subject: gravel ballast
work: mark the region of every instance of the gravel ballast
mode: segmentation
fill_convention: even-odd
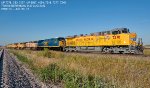
[[[47,88],[42,82],[38,81],[35,77],[31,72],[30,70],[26,68],[23,64],[20,64],[22,63],[18,61],[15,56],[9,54],[7,50],[4,50],[3,55],[3,61],[2,65],[3,63],[2,78],[3,79],[2,86],[4,88]]]

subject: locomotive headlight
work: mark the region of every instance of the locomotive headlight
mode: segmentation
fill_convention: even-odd
[[[136,41],[136,38],[130,38],[130,40],[135,41]]]

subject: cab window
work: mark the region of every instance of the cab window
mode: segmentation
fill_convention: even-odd
[[[115,31],[112,31],[112,34],[116,35],[117,34],[121,34],[121,31],[119,30]]]
[[[110,31],[107,31],[108,36],[110,33]]]
[[[122,33],[128,33],[130,31],[127,29],[123,30],[122,29]]]

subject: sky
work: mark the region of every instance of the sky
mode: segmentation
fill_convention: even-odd
[[[30,10],[20,11],[8,11],[0,10],[0,45],[5,45],[11,43],[20,42],[24,42],[28,41],[46,39],[56,37],[65,37],[71,35],[87,34],[95,32],[97,32],[114,29],[115,28],[120,28],[124,27],[130,29],[130,32],[134,32],[137,33],[138,37],[144,38],[143,39],[144,44],[150,44],[150,0],[62,0],[67,2],[66,4],[48,5],[47,7],[43,8],[31,8]],[[32,1],[36,1],[34,0],[29,0]],[[4,1],[6,0],[1,0]],[[18,1],[20,0],[15,0]]]

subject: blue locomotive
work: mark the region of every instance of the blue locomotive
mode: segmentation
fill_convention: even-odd
[[[61,37],[57,37],[59,38],[53,38],[42,40],[37,41],[37,49],[42,49],[47,48],[53,50],[61,50],[62,52],[64,45],[65,47],[65,38]]]

